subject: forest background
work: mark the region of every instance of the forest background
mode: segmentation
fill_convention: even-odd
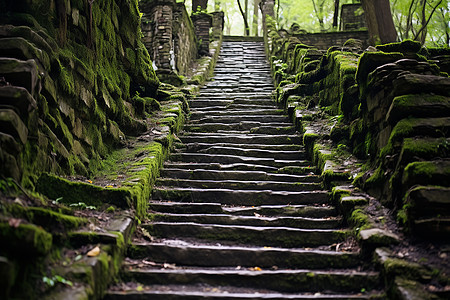
[[[390,0],[390,4],[393,18],[399,40],[414,39],[419,41],[428,46],[450,46],[450,17],[449,0]],[[339,29],[339,10],[336,17],[336,7],[346,4],[359,3],[359,0],[275,0],[275,10],[278,21],[279,29],[288,29],[295,23],[299,25],[302,30],[309,33],[335,31]],[[249,29],[249,35],[255,36],[261,34],[260,12],[258,8],[260,0],[208,0],[208,12],[221,10],[225,12],[225,22],[224,35],[245,35],[244,14],[246,17]],[[190,13],[192,10],[192,0],[184,0]],[[238,3],[243,8],[241,13]],[[363,13],[362,9],[355,13]]]

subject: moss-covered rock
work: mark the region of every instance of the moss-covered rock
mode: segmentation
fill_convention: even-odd
[[[48,174],[49,173],[43,173],[39,178],[36,187],[37,191],[45,195],[51,199],[56,199],[60,198],[60,202],[66,204],[74,204],[83,203],[87,206],[102,207],[102,206],[112,204],[122,208],[127,208],[132,207],[133,199],[132,193],[129,190],[121,188],[105,188],[81,182],[72,182],[63,178]]]
[[[43,229],[33,224],[20,224],[16,226],[1,222],[0,225],[0,238],[2,246],[2,252],[7,251],[16,255],[23,255],[27,256],[34,255],[46,255],[51,249],[53,240],[52,235]]]

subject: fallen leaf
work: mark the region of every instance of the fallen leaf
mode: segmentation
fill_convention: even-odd
[[[261,271],[263,270],[259,267],[255,267],[250,269],[253,271]]]
[[[104,187],[108,188],[113,188],[113,186],[111,185],[108,185]]]
[[[140,292],[144,290],[143,286],[142,285],[138,285],[136,288],[136,291]]]
[[[97,245],[96,247],[90,250],[87,254],[87,256],[91,257],[95,257],[99,255],[101,250],[100,249]]]
[[[22,221],[21,219],[11,218],[10,218],[8,222],[10,226],[16,228],[20,225]]]
[[[261,217],[261,215],[255,212],[254,211],[254,215],[257,217]]]
[[[92,184],[94,182],[92,180],[88,180],[86,181]]]

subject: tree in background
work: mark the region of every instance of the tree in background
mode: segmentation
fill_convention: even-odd
[[[390,8],[389,0],[362,0],[362,5],[365,12],[366,20],[368,28],[370,39],[370,44],[388,43],[397,41],[397,33],[394,24]]]
[[[450,46],[450,40],[449,33],[450,21],[449,4],[448,0],[395,0],[391,2],[391,6],[395,24],[400,40],[408,39],[408,38],[420,41],[422,44],[427,43],[437,45],[445,45]]]
[[[244,34],[245,36],[249,36],[250,34],[250,28],[248,22],[248,17],[247,19],[248,13],[247,15],[248,7],[248,0],[245,0],[245,11],[242,7],[240,0],[237,0],[237,3],[244,22]]]

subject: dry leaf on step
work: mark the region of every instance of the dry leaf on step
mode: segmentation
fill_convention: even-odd
[[[100,249],[97,245],[96,247],[90,250],[87,254],[87,256],[91,257],[95,257],[99,255],[101,250]]]

